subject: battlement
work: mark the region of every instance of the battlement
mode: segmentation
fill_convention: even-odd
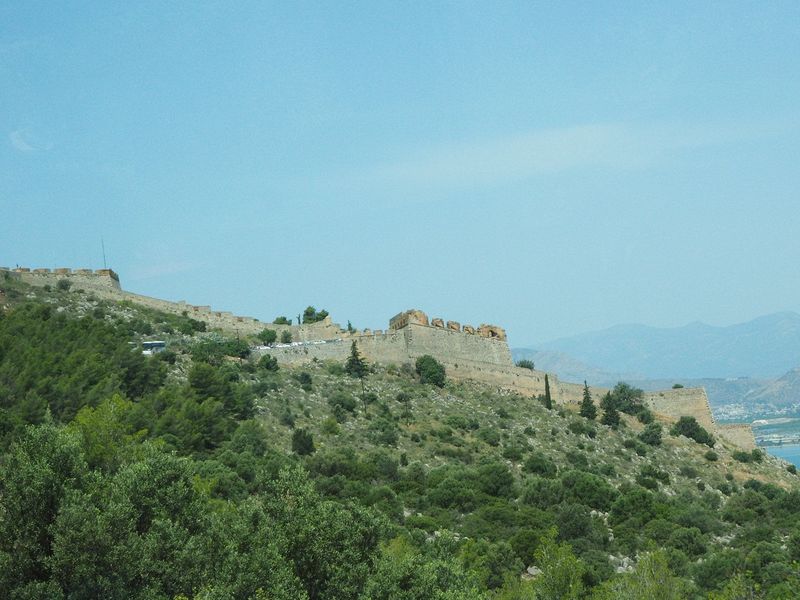
[[[473,335],[505,342],[507,341],[507,336],[505,330],[497,325],[485,324],[481,324],[477,329],[469,325],[462,325],[456,321],[449,320],[445,322],[442,318],[435,318],[429,319],[426,313],[417,309],[409,309],[398,314],[391,318],[389,324],[389,330],[400,330],[410,326],[421,326],[448,330]]]
[[[17,267],[12,269],[5,267],[0,267],[0,274],[7,274],[29,284],[41,286],[48,285],[55,285],[61,280],[65,280],[74,285],[89,289],[99,288],[120,290],[119,275],[111,269],[100,269],[94,270],[86,268],[73,269],[69,268],[39,268]]]

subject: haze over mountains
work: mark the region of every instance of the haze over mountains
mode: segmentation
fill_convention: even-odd
[[[770,379],[779,377],[800,364],[800,315],[793,312],[780,312],[756,318],[747,322],[724,327],[713,326],[698,322],[675,328],[659,328],[636,324],[617,325],[604,330],[586,333],[536,344],[533,349],[515,349],[515,357],[532,356],[533,359],[559,365],[558,372],[564,375],[584,373],[595,379],[603,377],[635,379],[678,378],[730,378],[743,377]]]
[[[557,373],[562,380],[575,382],[588,381],[595,385],[611,387],[618,381],[629,381],[646,390],[662,389],[676,383],[689,387],[704,387],[714,408],[738,403],[759,414],[800,403],[800,315],[793,312],[782,312],[760,317],[747,322],[726,327],[717,327],[695,322],[683,327],[665,329],[640,325],[619,325],[605,330],[572,336],[538,344],[535,349],[522,348],[511,350],[515,360],[526,358],[534,361],[538,368]]]

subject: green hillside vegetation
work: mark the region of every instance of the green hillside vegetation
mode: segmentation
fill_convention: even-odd
[[[249,354],[249,340],[229,338],[191,319],[98,300],[77,290],[42,290],[0,280],[0,371],[0,589],[7,598],[401,599],[554,598],[792,598],[800,585],[800,490],[797,477],[769,455],[746,460],[718,440],[709,440],[688,421],[671,430],[637,408],[635,388],[619,387],[604,404],[617,414],[620,424],[604,425],[600,398],[593,420],[566,409],[476,383],[451,381],[432,356],[415,365],[355,365],[354,358],[291,369]],[[139,342],[155,337],[168,340],[168,351],[149,357],[141,355]]]

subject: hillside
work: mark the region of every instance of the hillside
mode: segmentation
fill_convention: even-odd
[[[800,366],[791,370],[776,380],[766,383],[759,388],[748,392],[744,397],[744,401],[748,403],[767,403],[775,405],[800,405]]]
[[[658,328],[641,325],[620,325],[599,331],[538,343],[534,346],[536,350],[558,352],[611,374],[619,373],[628,378],[646,379],[683,378],[734,378],[738,377],[769,378],[777,377],[800,364],[800,315],[792,312],[783,312],[757,318],[744,323],[723,327],[694,323],[679,328]]]
[[[710,447],[623,414],[619,427],[578,416],[568,407],[545,408],[539,400],[475,382],[422,383],[412,364],[370,364],[363,381],[347,375],[343,361],[312,360],[292,367],[250,355],[255,338],[226,336],[187,316],[167,313],[74,290],[35,288],[5,279],[0,302],[0,587],[13,598],[385,598],[634,598],[643,585],[662,598],[705,598],[714,590],[751,589],[759,597],[788,597],[797,581],[799,477],[785,463],[757,452],[747,454],[719,440]],[[138,349],[143,339],[164,339],[169,351],[146,357]]]

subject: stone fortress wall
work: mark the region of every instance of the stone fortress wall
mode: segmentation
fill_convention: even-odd
[[[171,302],[126,291],[121,288],[118,275],[112,269],[71,269],[67,268],[47,269],[33,269],[21,267],[13,269],[0,266],[0,275],[6,274],[29,284],[41,287],[47,285],[55,287],[61,279],[69,281],[73,290],[82,289],[93,294],[99,298],[115,301],[129,301],[153,309],[177,315],[184,315],[205,322],[209,328],[245,335],[255,335],[266,327],[281,332],[288,329],[292,334],[293,339],[302,341],[320,339],[325,339],[341,332],[339,327],[331,323],[330,318],[318,323],[303,325],[277,325],[263,322],[253,317],[238,316],[226,311],[217,311],[208,306],[191,304],[184,301]]]
[[[748,424],[717,424],[717,432],[722,438],[736,446],[749,451],[757,448],[756,442],[752,427]]]
[[[320,322],[306,325],[279,325],[183,302],[170,302],[121,290],[118,274],[109,269],[9,269],[0,267],[0,275],[4,273],[33,285],[54,287],[61,278],[70,281],[73,289],[83,289],[105,299],[131,302],[168,313],[185,315],[205,322],[209,328],[245,335],[254,335],[266,328],[291,332],[294,344],[277,344],[269,348],[259,347],[257,353],[274,355],[282,364],[299,365],[314,360],[346,360],[353,340],[360,351],[369,361],[399,365],[429,353],[445,365],[449,377],[458,380],[473,380],[532,397],[544,394],[545,372],[515,367],[503,328],[485,323],[477,327],[439,318],[430,319],[422,310],[407,310],[392,317],[387,330],[346,330],[331,321],[329,316]],[[644,399],[647,406],[662,419],[673,422],[683,415],[693,416],[703,426],[729,442],[746,449],[756,447],[751,427],[746,424],[718,426],[714,421],[704,388],[681,388],[645,393]],[[583,385],[559,381],[556,374],[547,373],[554,402],[577,405],[583,397]],[[596,403],[609,389],[590,386],[591,393]]]

